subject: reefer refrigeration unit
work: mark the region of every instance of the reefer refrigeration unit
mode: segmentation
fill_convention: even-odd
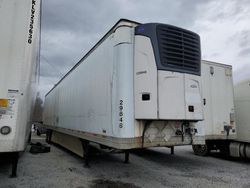
[[[35,96],[36,86],[38,79],[39,42],[40,30],[40,0],[1,0],[0,3],[0,66],[0,153],[10,152],[10,154],[13,158],[13,162],[12,175],[15,176],[18,157],[18,152],[24,151],[30,132],[32,108]]]
[[[222,151],[228,151],[228,147],[231,140],[236,138],[236,128],[235,121],[234,102],[233,87],[232,72],[232,66],[213,62],[207,61],[202,60],[201,65],[202,94],[204,115],[204,120],[197,122],[197,126],[198,130],[204,129],[204,133],[206,141],[206,145],[193,145],[193,149],[196,155],[205,155],[211,150],[218,149]]]
[[[170,25],[154,23],[142,24],[122,19],[115,24],[110,30],[46,95],[44,110],[44,126],[52,131],[52,141],[59,143],[79,154],[80,147],[76,147],[72,140],[76,138],[98,143],[102,145],[118,149],[127,149],[157,146],[172,146],[196,143],[204,143],[204,138],[196,135],[195,122],[203,119],[201,92],[200,61],[200,38],[196,33]],[[70,141],[66,142],[66,136]]]
[[[230,155],[234,157],[250,158],[250,80],[248,79],[234,85],[234,95],[236,120],[237,130],[237,139],[234,141],[230,143]]]

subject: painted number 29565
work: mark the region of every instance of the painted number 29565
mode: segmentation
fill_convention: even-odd
[[[123,100],[120,100],[119,105],[119,128],[123,128],[123,114],[124,116],[123,109]]]

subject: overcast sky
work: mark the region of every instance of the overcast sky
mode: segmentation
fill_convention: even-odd
[[[233,65],[234,75],[234,79],[236,82],[250,76],[250,0],[150,0],[49,0],[44,0],[42,8],[42,25],[40,89],[43,96],[66,72],[75,65],[85,53],[89,51],[94,44],[121,18],[125,18],[137,21],[142,23],[157,22],[175,25],[198,33],[201,37],[202,59]]]

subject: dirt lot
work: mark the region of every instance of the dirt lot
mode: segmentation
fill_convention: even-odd
[[[215,154],[209,157],[200,157],[193,155],[192,151],[190,146],[184,147],[176,147],[175,151],[175,155],[170,155],[170,149],[166,148],[157,148],[145,150],[142,152],[135,152],[130,155],[130,164],[123,164],[124,154],[96,153],[91,155],[91,168],[83,168],[83,159],[60,147],[52,145],[50,153],[39,154],[35,155],[29,153],[27,147],[27,151],[22,155],[19,162],[17,178],[9,178],[10,168],[10,163],[6,162],[0,162],[0,187],[26,187],[45,187],[72,187],[81,188],[85,187],[98,188],[104,187],[108,188],[119,187],[125,188],[150,187],[228,187],[246,188],[250,186],[250,162],[235,160],[226,160]],[[34,137],[32,142],[44,141],[44,137]]]

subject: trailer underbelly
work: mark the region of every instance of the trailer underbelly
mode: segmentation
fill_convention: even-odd
[[[119,138],[115,137],[107,136],[79,131],[51,126],[45,125],[45,127],[53,132],[56,132],[56,136],[52,134],[52,141],[54,140],[56,143],[61,145],[69,149],[71,144],[69,143],[80,143],[81,139],[96,143],[113,148],[118,149],[124,150],[129,149],[143,148],[154,147],[163,147],[167,146],[168,147],[172,146],[185,145],[189,145],[193,143],[191,142],[194,142],[198,144],[204,144],[204,138],[201,136],[195,136],[192,141],[192,139],[189,135],[185,135],[182,140],[182,136],[173,136],[167,141],[166,141],[161,137],[157,137],[152,141],[146,138],[145,137],[143,145],[142,143],[142,137],[126,138]],[[70,141],[66,141],[61,138],[62,137],[67,138],[68,136],[77,138],[79,141],[80,142],[76,141],[70,140],[73,138],[69,138]],[[75,146],[76,148],[72,150],[77,150],[80,148]],[[73,152],[78,153],[80,152],[77,152],[73,151]]]

